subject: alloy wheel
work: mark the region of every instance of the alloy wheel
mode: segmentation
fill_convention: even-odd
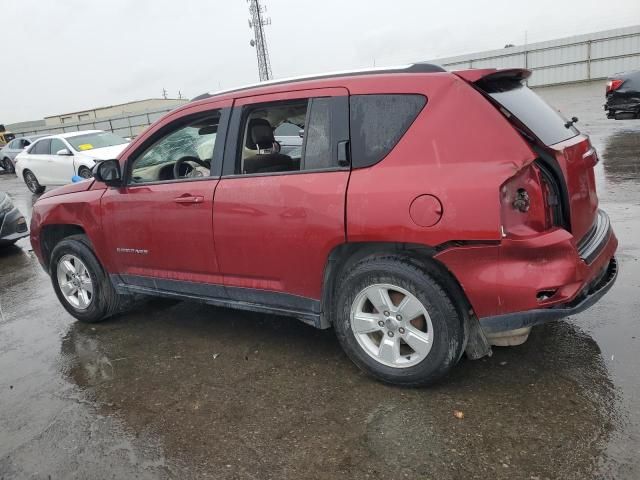
[[[84,263],[77,257],[70,254],[66,254],[59,259],[57,266],[57,277],[58,285],[65,299],[70,305],[79,310],[86,310],[92,302],[94,294],[93,284],[88,270]]]
[[[426,358],[432,348],[434,336],[432,321],[426,308],[412,293],[400,287],[389,284],[375,284],[365,288],[356,296],[351,308],[350,319],[351,328],[359,345],[368,355],[381,364],[396,368],[406,368],[416,365]]]
[[[37,180],[34,174],[30,172],[26,172],[25,175],[25,181],[30,191],[34,192],[35,193],[38,188],[39,185]]]

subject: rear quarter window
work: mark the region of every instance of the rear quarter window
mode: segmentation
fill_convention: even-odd
[[[517,80],[503,80],[483,83],[477,85],[507,111],[507,116],[512,115],[528,128],[538,139],[546,145],[552,145],[566,140],[579,134],[578,130],[572,126],[568,128],[564,125],[567,121],[559,112],[555,110],[533,91]]]
[[[350,97],[350,122],[352,167],[357,168],[368,167],[377,163],[387,156],[406,132],[425,105],[428,100],[423,95],[413,94],[375,94],[371,95],[354,95]]]

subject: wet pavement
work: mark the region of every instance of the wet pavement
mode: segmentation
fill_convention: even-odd
[[[597,170],[601,206],[609,212],[619,240],[620,277],[611,292],[593,308],[568,320],[534,328],[526,345],[494,349],[493,357],[475,362],[463,359],[446,380],[430,389],[403,389],[383,385],[366,377],[343,355],[332,331],[318,331],[292,319],[240,312],[196,304],[155,300],[141,303],[131,313],[94,326],[74,322],[57,301],[50,283],[23,239],[16,248],[0,250],[0,478],[202,478],[231,479],[336,478],[531,479],[640,479],[640,121],[607,121],[601,108],[604,86],[600,83],[538,90],[549,101],[580,120],[579,127],[590,135],[602,158]],[[34,198],[16,177],[0,174],[0,189],[8,192],[27,216]],[[453,411],[464,411],[464,419],[455,418]]]

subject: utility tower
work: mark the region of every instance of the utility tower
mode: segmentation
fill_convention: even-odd
[[[271,18],[265,17],[266,7],[261,5],[259,0],[247,0],[251,17],[249,20],[249,27],[253,30],[254,38],[250,40],[250,45],[256,49],[260,81],[266,81],[272,79],[272,74],[264,26],[271,24]]]

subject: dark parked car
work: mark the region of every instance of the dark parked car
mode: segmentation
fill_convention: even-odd
[[[30,136],[15,138],[0,150],[0,167],[11,173],[15,173],[15,157],[36,140],[46,135],[33,135],[35,136]]]
[[[640,70],[617,74],[609,78],[606,87],[606,103],[604,108],[607,113],[607,117],[618,120],[635,119],[640,118]]]
[[[200,97],[168,114],[145,131],[116,158],[96,164],[93,179],[58,188],[43,195],[34,205],[31,227],[32,249],[50,276],[58,299],[71,315],[84,322],[99,322],[122,310],[126,296],[139,293],[194,300],[216,305],[292,316],[318,328],[333,328],[341,345],[357,366],[384,381],[406,385],[426,385],[445,375],[465,353],[475,359],[491,352],[488,344],[511,345],[525,341],[532,326],[580,312],[600,299],[615,282],[617,241],[606,213],[598,208],[594,170],[599,157],[588,139],[524,84],[531,71],[486,69],[449,72],[428,63],[401,68],[282,81]],[[301,139],[301,148],[280,145],[278,138]]]
[[[14,243],[19,239],[25,237],[29,234],[26,221],[18,209],[14,205],[10,197],[5,193],[0,191],[0,247],[10,245]]]

